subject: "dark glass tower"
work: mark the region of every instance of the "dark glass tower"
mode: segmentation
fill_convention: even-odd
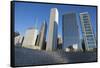
[[[79,51],[81,49],[80,40],[79,40],[79,28],[78,28],[78,24],[77,24],[77,16],[76,16],[76,13],[67,13],[63,15],[62,19],[63,49],[65,49],[68,48],[69,46],[74,46],[74,47],[77,46]],[[74,45],[75,45],[75,46]]]

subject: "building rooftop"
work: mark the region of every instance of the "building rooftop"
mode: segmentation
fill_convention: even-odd
[[[83,13],[79,13],[82,14],[88,14],[88,12],[81,12]]]

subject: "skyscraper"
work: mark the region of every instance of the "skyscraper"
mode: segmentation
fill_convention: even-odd
[[[35,28],[31,28],[27,29],[27,30],[25,34],[24,40],[22,46],[23,47],[32,49],[36,49],[35,44],[38,32],[39,31]]]
[[[57,47],[57,38],[58,34],[57,36],[58,32],[58,12],[57,8],[52,8],[50,12],[50,19],[48,32],[48,36],[46,49],[47,51],[51,51],[56,49]]]
[[[38,35],[36,46],[38,46],[40,50],[45,48],[46,47],[45,44],[46,36],[47,26],[46,21],[44,21],[40,29],[40,31]]]
[[[92,26],[90,21],[90,17],[88,13],[89,12],[82,12],[84,13],[80,13],[81,24],[82,28],[83,38],[85,43],[85,47],[87,51],[90,51],[94,49],[95,47],[96,49],[96,43],[93,31]]]
[[[77,18],[76,13],[67,13],[63,15],[62,18],[62,29],[63,43],[63,49],[65,49],[69,47],[70,46],[77,45],[80,51],[81,47],[79,37],[79,28],[77,22]]]

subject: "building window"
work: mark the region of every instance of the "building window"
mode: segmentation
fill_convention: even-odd
[[[88,41],[88,44],[94,44],[94,41]]]
[[[86,28],[85,31],[91,31],[91,29],[90,28]]]
[[[88,17],[86,13],[83,17],[83,18],[87,18]]]
[[[84,25],[91,25],[89,23],[85,22],[84,21]]]
[[[87,31],[86,34],[92,34],[92,32],[91,31]]]
[[[89,37],[90,38],[94,36],[92,35],[88,35],[85,37]]]
[[[91,28],[88,27],[84,29],[87,31],[90,30],[91,32]]]
[[[88,47],[91,48],[95,48],[95,44],[88,44]]]
[[[84,24],[85,27],[90,27],[90,25]]]
[[[83,16],[83,21],[87,21],[88,23],[88,16]]]

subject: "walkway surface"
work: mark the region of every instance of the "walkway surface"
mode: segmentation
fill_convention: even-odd
[[[15,48],[15,66],[25,66],[29,65],[27,66],[32,65],[38,65],[53,64],[68,63],[72,63],[79,62],[77,63],[82,62],[89,62],[96,61],[96,53],[94,52],[88,52],[84,53],[82,52],[78,52],[70,53],[63,51],[59,50],[61,51],[55,51],[51,52],[43,51],[35,50],[23,48]]]

